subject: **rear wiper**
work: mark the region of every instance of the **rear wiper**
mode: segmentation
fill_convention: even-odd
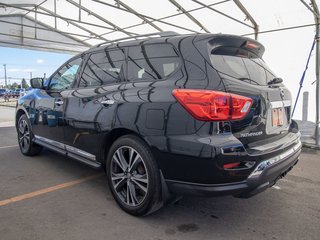
[[[277,78],[279,77],[275,78],[268,82],[268,85],[277,84],[284,82],[283,81],[283,79],[281,78]]]

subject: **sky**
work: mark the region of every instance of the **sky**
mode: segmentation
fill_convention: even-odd
[[[266,49],[265,53],[263,58],[271,69],[280,77],[283,78],[285,86],[291,91],[292,97],[292,108],[296,98],[299,87],[300,80],[306,65],[307,60],[315,35],[315,31],[313,27],[307,28],[278,32],[271,34],[263,34],[259,37],[259,41],[263,43]],[[316,104],[316,84],[314,83],[316,78],[315,71],[315,51],[313,51],[310,61],[308,69],[306,73],[301,94],[293,118],[296,119],[302,119],[302,96],[305,91],[309,92],[308,120],[315,122]]]
[[[0,85],[4,85],[4,64],[6,64],[8,84],[11,84],[15,82],[20,83],[22,78],[29,80],[32,72],[32,77],[43,77],[45,72],[47,77],[48,77],[60,66],[67,60],[72,57],[72,55],[57,53],[46,52],[29,50],[24,49],[0,47]]]

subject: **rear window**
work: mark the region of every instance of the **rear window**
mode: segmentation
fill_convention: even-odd
[[[170,76],[179,66],[179,57],[175,51],[172,45],[168,44],[147,44],[145,45],[133,46],[129,48],[128,57],[128,81],[143,80],[154,80],[163,79]]]
[[[221,48],[214,49],[211,53],[211,61],[215,69],[220,72],[243,81],[256,85],[267,85],[267,83],[276,77],[274,73],[270,70],[264,61],[253,53],[247,50],[239,48],[225,47],[219,47]]]

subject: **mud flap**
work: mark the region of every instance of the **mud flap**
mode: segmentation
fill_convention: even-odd
[[[144,216],[146,216],[158,210],[164,206],[164,205],[168,203],[168,202],[171,197],[171,193],[170,193],[168,188],[161,170],[158,172],[160,173],[161,189],[161,194],[159,197],[158,201],[153,206]]]

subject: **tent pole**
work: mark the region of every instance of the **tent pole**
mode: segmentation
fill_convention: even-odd
[[[316,124],[315,135],[316,145],[319,146],[320,146],[319,124],[320,122],[319,118],[320,92],[320,68],[320,48],[319,44],[320,32],[320,20],[317,16],[316,21],[317,24],[316,29],[316,42],[317,40],[316,47]]]
[[[313,9],[316,26],[316,117],[315,138],[316,146],[319,147],[320,145],[319,125],[320,121],[319,116],[320,118],[319,114],[320,108],[319,110],[320,104],[320,45],[319,47],[320,41],[319,43],[320,35],[320,24],[319,9],[317,5],[315,0],[311,0],[311,4]]]

